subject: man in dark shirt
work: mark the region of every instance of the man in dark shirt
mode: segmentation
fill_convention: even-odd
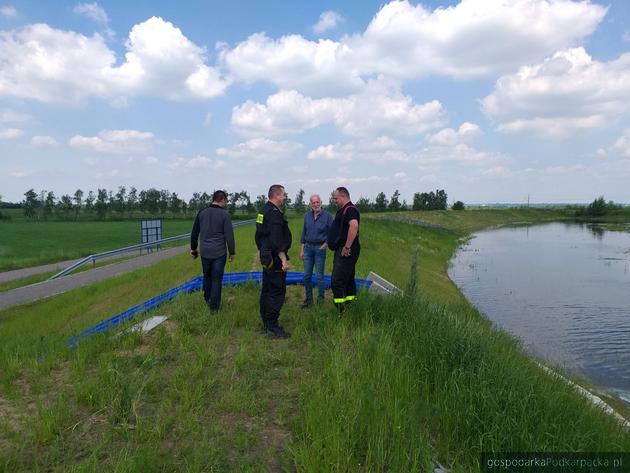
[[[333,197],[339,209],[331,226],[328,238],[328,246],[334,253],[333,271],[331,277],[331,283],[333,294],[333,301],[340,315],[343,311],[346,305],[356,299],[355,268],[360,252],[359,232],[360,214],[357,208],[352,204],[348,190],[344,187],[338,187],[333,193]]]
[[[191,234],[191,255],[194,260],[201,254],[201,258],[203,273],[203,284],[204,298],[210,311],[214,313],[219,310],[221,301],[222,280],[227,257],[226,252],[226,245],[229,252],[229,260],[233,261],[235,253],[235,243],[232,223],[229,213],[224,210],[227,199],[227,192],[219,190],[214,192],[211,205],[198,213],[195,220]],[[198,251],[198,241],[200,236],[200,242]]]
[[[271,338],[287,338],[291,335],[278,323],[280,311],[285,301],[286,287],[286,272],[290,269],[288,253],[292,242],[292,237],[287,220],[280,208],[287,198],[284,187],[276,184],[270,187],[268,193],[269,200],[262,208],[257,216],[255,240],[260,256],[260,260],[263,267],[262,284],[260,299],[260,312],[266,334]]]
[[[333,220],[333,216],[322,208],[320,195],[314,194],[309,199],[311,210],[305,214],[303,227],[301,237],[301,244],[300,259],[304,261],[304,275],[305,299],[301,307],[306,308],[312,305],[313,301],[313,286],[312,277],[314,265],[316,270],[318,289],[318,301],[323,301],[326,287],[324,279],[324,274],[327,244],[327,235]]]

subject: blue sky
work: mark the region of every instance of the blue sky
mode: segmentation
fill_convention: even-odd
[[[413,2],[297,2],[293,1],[211,2],[0,2],[0,194],[6,201],[20,201],[28,188],[52,190],[58,195],[118,186],[169,189],[188,199],[194,191],[246,190],[253,196],[264,193],[271,183],[283,183],[292,197],[300,188],[327,196],[335,186],[346,185],[354,198],[398,191],[409,202],[414,193],[445,188],[451,202],[536,202],[587,202],[602,194],[618,202],[630,202],[630,1],[467,0]]]

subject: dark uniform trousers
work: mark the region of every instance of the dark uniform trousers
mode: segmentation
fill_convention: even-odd
[[[286,287],[286,272],[282,271],[281,266],[277,261],[271,269],[264,269],[262,276],[262,285],[260,297],[260,313],[265,328],[276,326],[278,322],[280,311],[285,301]]]
[[[360,248],[353,249],[350,255],[346,257],[341,256],[342,247],[335,251],[333,265],[333,269],[331,277],[331,286],[333,294],[333,302],[341,311],[346,303],[355,300],[356,296],[355,268],[360,252]]]

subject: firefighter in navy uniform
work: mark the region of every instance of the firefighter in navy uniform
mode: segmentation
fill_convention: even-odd
[[[339,209],[329,230],[328,243],[329,248],[334,251],[334,258],[331,282],[334,303],[341,315],[346,305],[350,303],[356,299],[355,267],[360,254],[359,230],[360,218],[359,210],[352,204],[348,190],[344,187],[338,187],[332,194]]]
[[[271,185],[268,194],[269,201],[261,208],[257,218],[255,240],[260,256],[260,261],[263,267],[262,284],[260,299],[260,313],[266,334],[271,338],[287,338],[291,335],[278,323],[280,312],[285,300],[286,288],[286,273],[290,267],[288,254],[292,241],[292,236],[285,216],[280,209],[286,199],[285,188],[280,185]]]

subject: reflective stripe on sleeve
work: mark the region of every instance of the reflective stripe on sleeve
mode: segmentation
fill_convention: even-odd
[[[264,219],[264,215],[260,213],[257,216],[256,223],[258,224],[262,224]]]
[[[337,303],[341,303],[345,302],[346,299],[344,298],[335,298],[334,297],[333,302],[337,304]]]

